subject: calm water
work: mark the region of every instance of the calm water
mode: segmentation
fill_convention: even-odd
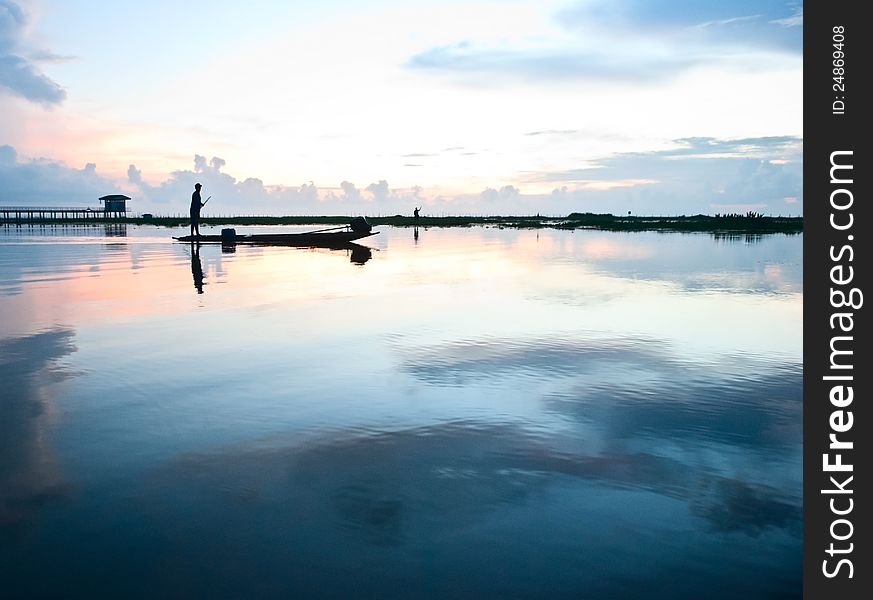
[[[468,229],[381,229],[366,252],[239,247],[232,254],[206,244],[193,256],[189,245],[169,242],[175,231],[150,227],[54,229],[0,227],[0,589],[1,597],[408,598],[794,598],[801,588],[801,236],[717,239],[709,235]]]

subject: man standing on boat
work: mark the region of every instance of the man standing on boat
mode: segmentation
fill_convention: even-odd
[[[191,236],[200,236],[199,229],[200,211],[203,206],[205,206],[205,202],[201,202],[201,196],[200,191],[202,186],[199,182],[195,184],[195,190],[193,193],[190,207],[191,231]]]
[[[414,218],[414,222],[417,224],[419,220],[420,216],[419,211],[420,213],[420,207],[416,207],[413,212]]]

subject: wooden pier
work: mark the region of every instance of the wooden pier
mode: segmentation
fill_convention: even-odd
[[[107,214],[102,207],[98,209],[77,207],[46,207],[24,206],[0,206],[0,222],[7,223],[48,222],[61,220],[70,221],[82,221],[101,220],[107,218]]]
[[[127,211],[126,201],[131,198],[121,195],[108,195],[98,199],[102,205],[98,208],[86,207],[51,207],[29,206],[0,206],[0,223],[44,223],[61,221],[74,222],[86,222],[103,220],[111,218],[123,218],[127,216]]]

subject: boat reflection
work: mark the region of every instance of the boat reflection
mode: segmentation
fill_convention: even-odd
[[[349,244],[350,254],[350,262],[357,265],[362,265],[372,258],[372,249],[371,248],[353,243]]]
[[[354,243],[335,244],[331,247],[292,245],[287,247],[292,250],[317,251],[326,254],[344,252],[352,264],[362,266],[373,257],[372,248]],[[201,244],[190,241],[190,265],[194,286],[198,294],[204,294],[205,277],[200,254]],[[233,245],[222,245],[221,254],[237,254],[237,245]],[[266,246],[275,247],[275,243],[268,244],[246,244],[250,247]],[[210,257],[207,253],[207,263]]]
[[[349,258],[351,263],[358,265],[363,265],[372,258],[372,248],[351,242],[341,243],[326,245],[318,244],[320,245],[289,245],[289,247],[307,251],[318,250],[325,250],[329,252],[344,251]],[[275,246],[284,244],[269,243],[263,245]],[[261,244],[251,244],[255,246]]]

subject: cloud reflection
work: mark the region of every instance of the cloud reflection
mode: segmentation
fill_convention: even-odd
[[[74,334],[71,330],[58,328],[22,337],[0,340],[0,379],[3,383],[0,393],[0,518],[0,532],[17,530],[31,521],[45,504],[69,496],[72,487],[64,481],[47,438],[47,429],[50,423],[56,384],[69,375],[56,365],[58,360],[76,350],[73,340]]]
[[[795,534],[800,523],[800,499],[771,486],[692,467],[679,460],[645,451],[598,452],[575,441],[531,431],[522,424],[463,421],[392,431],[340,431],[307,441],[267,440],[255,447],[227,448],[216,453],[187,455],[157,470],[148,484],[161,494],[146,494],[147,502],[169,502],[163,494],[169,489],[200,506],[203,512],[221,521],[225,512],[242,503],[248,511],[280,511],[275,528],[315,529],[327,534],[351,538],[364,545],[418,544],[417,540],[466,529],[510,510],[569,511],[578,517],[586,512],[586,505],[569,506],[536,500],[546,493],[555,493],[574,480],[578,485],[644,494],[639,500],[645,504],[645,494],[652,493],[681,501],[708,531],[761,535],[767,529],[789,529]]]
[[[791,453],[799,446],[802,435],[802,368],[800,364],[764,367],[762,371],[754,372],[757,365],[750,364],[748,373],[713,373],[709,378],[697,373],[687,372],[674,379],[666,378],[648,385],[637,385],[616,381],[608,383],[583,381],[566,392],[552,394],[545,399],[550,409],[579,420],[596,423],[603,428],[607,437],[615,442],[637,438],[675,440],[684,444],[723,445],[729,447],[742,447],[749,451]]]
[[[692,362],[674,353],[668,344],[656,340],[633,338],[575,340],[571,339],[483,339],[404,349],[402,369],[430,386],[467,386],[495,379],[554,383],[542,397],[548,409],[599,429],[611,444],[634,439],[664,439],[689,444],[737,446],[759,450],[791,452],[800,444],[802,419],[802,366],[799,362],[785,364],[757,356],[724,356],[718,364]]]
[[[663,343],[652,340],[591,340],[583,344],[577,340],[560,339],[524,339],[468,340],[404,350],[403,369],[431,385],[464,385],[475,379],[489,378],[510,374],[533,377],[571,377],[599,372],[656,372],[659,378],[680,374],[681,365],[667,355]]]
[[[771,486],[755,485],[739,480],[723,478],[702,479],[696,495],[690,503],[690,511],[695,515],[706,520],[711,530],[721,532],[740,532],[752,537],[760,537],[768,528],[787,529],[796,535],[800,535],[802,520],[802,512],[800,503]]]

